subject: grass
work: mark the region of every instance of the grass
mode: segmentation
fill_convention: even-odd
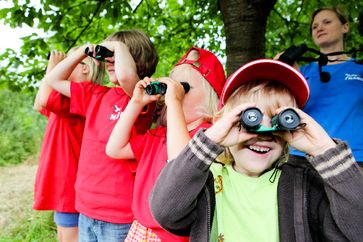
[[[45,212],[27,211],[24,215],[10,226],[5,227],[0,236],[0,242],[52,242],[57,241],[56,232],[56,227],[53,221],[53,212],[49,211]]]

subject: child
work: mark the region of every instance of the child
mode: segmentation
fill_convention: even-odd
[[[166,147],[166,140],[174,137],[166,137],[165,117],[160,116],[159,121],[161,125],[154,129],[149,130],[146,134],[132,137],[131,133],[133,124],[144,106],[160,98],[160,94],[156,96],[146,94],[145,88],[152,80],[147,78],[139,82],[136,87],[132,98],[112,132],[106,148],[106,153],[113,158],[132,159],[136,158],[138,162],[136,174],[132,210],[135,218],[132,226],[125,241],[189,241],[188,237],[182,237],[176,236],[162,229],[152,217],[148,202],[149,194],[161,170],[164,166],[168,158],[168,152],[176,152],[171,149],[183,148],[193,134],[202,127],[209,127],[208,123],[211,119],[213,112],[217,110],[218,100],[225,81],[225,75],[222,65],[214,54],[206,50],[195,47],[192,47],[175,66],[172,70],[169,78],[159,78],[158,81],[167,84],[165,98],[167,121],[167,128],[173,129],[174,123],[182,122],[187,124],[182,129],[174,130],[174,135],[185,138],[185,143],[179,143],[172,147]],[[186,82],[190,85],[190,89],[186,94],[180,82]],[[175,118],[174,112],[181,114]]]
[[[189,234],[192,241],[360,241],[363,235],[363,206],[362,199],[363,173],[357,165],[347,144],[341,141],[331,139],[318,123],[298,108],[305,104],[309,95],[309,87],[301,74],[290,66],[279,61],[269,60],[257,60],[244,65],[229,77],[221,95],[222,114],[219,120],[206,130],[200,130],[193,138],[177,158],[169,162],[162,171],[150,195],[150,207],[155,219],[162,227],[176,234]],[[240,115],[245,109],[257,106],[263,113],[262,125],[271,128],[271,119],[273,115],[279,114],[288,107],[293,108],[300,116],[302,124],[295,130],[258,133],[247,131],[240,123]],[[288,145],[307,153],[308,163],[285,163],[288,156]]]
[[[59,63],[45,79],[54,89],[71,98],[71,112],[85,117],[85,128],[83,137],[76,184],[76,209],[80,212],[79,225],[79,231],[80,241],[123,241],[127,234],[133,218],[131,206],[134,177],[133,166],[135,162],[131,160],[122,161],[107,157],[105,153],[105,147],[110,134],[115,124],[129,101],[135,85],[139,80],[154,73],[158,59],[157,52],[149,38],[141,31],[135,30],[117,32],[108,37],[101,45],[107,48],[115,54],[111,57],[106,57],[106,68],[110,81],[118,86],[111,88],[89,83],[71,83],[63,81],[68,72],[86,56],[85,51],[87,46],[90,52],[94,52],[95,48],[91,45],[84,46]],[[149,107],[136,123],[136,131],[142,133],[148,129],[152,118],[153,108]]]
[[[78,213],[75,209],[75,194],[74,185],[76,178],[77,169],[83,131],[84,125],[84,118],[78,115],[69,114],[69,98],[61,95],[53,90],[43,81],[38,91],[34,104],[34,108],[44,115],[48,117],[48,121],[43,141],[35,183],[34,192],[34,201],[33,208],[36,210],[54,210],[54,220],[57,226],[57,234],[59,242],[72,241],[78,241]],[[91,81],[95,83],[100,83],[103,76],[103,65],[98,65],[94,59],[87,57],[78,65],[77,65],[68,78],[70,81],[81,82]],[[65,54],[57,51],[52,51],[48,62],[47,73],[56,65],[65,58]]]

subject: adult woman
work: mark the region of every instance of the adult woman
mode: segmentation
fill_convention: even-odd
[[[299,69],[309,82],[311,93],[309,100],[303,110],[314,118],[328,133],[332,137],[348,141],[356,160],[363,166],[363,138],[362,140],[363,131],[360,127],[363,122],[363,66],[345,54],[328,56],[328,64],[322,67],[322,72],[329,73],[329,78],[322,80],[317,63],[311,63]],[[342,11],[337,8],[324,7],[316,10],[313,14],[311,20],[311,33],[315,44],[319,47],[320,51],[325,54],[344,51],[344,37],[349,31],[349,24]],[[304,154],[293,150],[292,155],[302,156]]]

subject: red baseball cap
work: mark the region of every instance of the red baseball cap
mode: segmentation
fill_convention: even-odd
[[[290,91],[295,98],[298,106],[303,107],[306,103],[309,97],[310,93],[309,85],[303,75],[297,70],[291,66],[283,62],[277,60],[265,59],[261,59],[252,61],[242,66],[230,76],[227,80],[226,84],[223,89],[220,102],[222,106],[225,105],[226,101],[237,88],[243,84],[250,81],[261,80],[271,80],[279,82],[286,86]]]
[[[210,84],[216,92],[219,98],[220,97],[226,80],[225,72],[223,66],[216,56],[211,52],[207,50],[192,46],[187,52],[178,62],[175,66],[183,64],[189,64],[203,76]],[[188,55],[193,49],[199,52],[199,56],[197,60],[186,59]]]

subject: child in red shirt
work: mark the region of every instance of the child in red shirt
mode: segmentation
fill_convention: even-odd
[[[70,106],[69,98],[61,95],[53,90],[43,81],[38,91],[34,104],[34,108],[44,115],[48,117],[48,121],[43,140],[36,177],[34,191],[34,201],[33,208],[36,210],[54,210],[54,220],[57,225],[57,234],[59,242],[71,241],[78,242],[78,213],[75,209],[75,194],[74,185],[76,178],[78,163],[84,124],[84,118],[78,115],[70,114],[69,110]],[[87,57],[78,65],[74,69],[68,79],[72,81],[82,82],[91,81],[95,83],[102,81],[103,73],[103,65],[99,65],[92,58]],[[47,73],[57,64],[65,58],[65,54],[57,51],[52,51],[48,62]]]
[[[185,146],[181,142],[174,147],[166,147],[166,139],[172,139],[174,135],[185,138],[185,143],[201,128],[209,126],[213,112],[217,110],[218,100],[225,81],[225,74],[222,65],[214,54],[203,49],[192,47],[181,59],[172,70],[169,78],[159,78],[158,81],[167,84],[165,96],[167,127],[164,115],[159,116],[159,127],[151,129],[144,135],[132,136],[132,126],[144,107],[150,103],[159,99],[162,95],[147,95],[144,89],[153,79],[146,78],[137,84],[132,98],[112,132],[106,147],[106,153],[113,158],[131,159],[136,158],[138,164],[136,173],[132,209],[134,216],[134,221],[125,241],[188,241],[188,237],[176,236],[164,230],[152,217],[148,201],[149,194],[160,172],[166,163],[169,154],[174,154],[174,150]],[[166,127],[173,129],[174,123],[186,123],[184,130],[175,130],[173,135],[167,137]],[[180,82],[186,82],[190,85],[190,89],[186,94]],[[171,115],[178,118],[170,119]]]
[[[76,209],[80,212],[79,227],[80,241],[123,241],[131,224],[133,217],[131,210],[132,195],[134,180],[134,160],[121,161],[107,157],[105,153],[105,148],[109,135],[124,109],[129,101],[136,83],[141,79],[154,73],[158,59],[156,50],[147,35],[141,31],[135,30],[116,32],[100,44],[114,53],[112,57],[106,57],[106,68],[110,81],[118,86],[112,88],[88,83],[71,83],[64,81],[66,74],[86,56],[85,51],[87,47],[90,52],[95,52],[95,46],[91,45],[84,46],[65,59],[54,68],[52,72],[47,75],[46,80],[52,87],[64,95],[69,96],[71,100],[71,112],[85,117],[85,128],[82,143],[77,178],[75,186],[76,192]],[[153,110],[151,106],[139,119],[136,124],[136,131],[143,134],[150,126]]]

